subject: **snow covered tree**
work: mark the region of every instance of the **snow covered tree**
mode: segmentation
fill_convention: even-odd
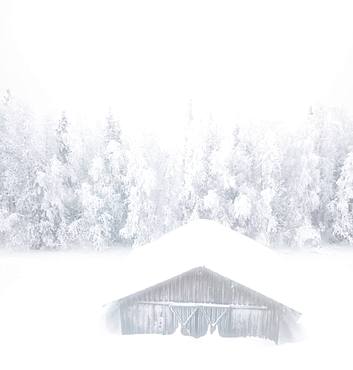
[[[255,206],[257,218],[257,223],[256,228],[257,238],[266,244],[270,245],[275,243],[278,234],[279,226],[279,219],[276,210],[276,202],[280,199],[281,183],[281,165],[283,160],[281,150],[278,143],[278,138],[276,135],[276,130],[268,130],[258,142],[257,155],[257,159],[258,163],[256,176],[261,180],[258,182],[257,201]]]
[[[339,111],[331,109],[326,109],[319,107],[311,110],[311,125],[315,125],[317,132],[316,143],[317,153],[319,157],[320,181],[319,208],[317,214],[316,227],[321,233],[325,240],[334,242],[337,235],[334,233],[333,226],[336,216],[334,206],[337,189],[337,181],[346,158],[349,152],[349,148],[353,139],[352,134],[352,122]]]
[[[133,244],[142,244],[151,240],[180,225],[178,208],[179,202],[180,183],[176,177],[176,161],[161,149],[155,140],[146,140],[145,138],[143,147],[133,147],[130,154],[128,173],[128,186],[129,190],[128,205],[128,213],[126,223],[121,233],[126,239],[130,239]]]
[[[229,225],[235,230],[239,231],[248,235],[253,236],[254,232],[252,225],[252,220],[253,210],[256,199],[256,192],[254,178],[254,149],[250,139],[247,137],[247,133],[239,128],[236,128],[233,133],[233,141],[227,166],[226,183],[227,214]]]
[[[23,243],[25,239],[26,231],[27,214],[25,205],[29,187],[33,180],[35,164],[39,159],[37,147],[34,143],[35,132],[32,126],[33,119],[28,109],[17,101],[8,90],[0,105],[0,126],[2,133],[0,140],[0,209],[7,231],[3,235],[3,243],[9,242],[14,247],[23,247]]]
[[[56,129],[56,151],[54,155],[48,163],[44,171],[45,175],[42,180],[45,181],[46,203],[50,210],[51,216],[49,217],[50,227],[53,237],[53,247],[59,248],[68,246],[72,240],[70,233],[70,225],[74,223],[79,218],[80,210],[80,206],[77,191],[77,184],[75,170],[72,165],[72,152],[70,147],[68,127],[69,129],[69,123],[64,112]]]
[[[151,240],[156,223],[157,225],[156,202],[155,196],[156,182],[157,180],[151,168],[149,168],[143,155],[143,154],[135,149],[129,161],[128,178],[129,195],[128,202],[128,212],[126,222],[120,233],[123,238],[130,240],[134,244],[142,244]]]
[[[127,203],[128,193],[127,182],[128,150],[127,145],[122,136],[121,130],[117,122],[110,113],[106,119],[106,123],[104,133],[104,143],[102,148],[99,153],[95,156],[89,169],[89,177],[88,182],[83,185],[80,192],[83,204],[83,210],[81,224],[84,222],[88,223],[86,230],[87,239],[98,248],[115,245],[120,245],[126,243],[125,239],[121,236],[120,231],[125,223],[127,215]],[[89,207],[88,198],[93,204],[90,210],[85,208]]]
[[[196,153],[196,137],[193,112],[191,102],[190,102],[187,120],[184,129],[184,134],[182,148],[180,154],[181,159],[180,164],[181,189],[177,196],[178,200],[178,210],[177,214],[178,222],[181,224],[188,222],[191,218],[198,217],[196,203],[197,203],[196,194],[194,186],[195,169],[197,160]]]
[[[61,119],[60,119],[58,123],[58,126],[56,130],[57,138],[57,157],[60,162],[65,165],[69,163],[69,156],[71,152],[69,144],[68,128],[69,124],[66,116],[64,112],[63,111]],[[65,180],[69,182],[70,184],[71,180],[69,173],[67,177]]]
[[[27,236],[26,240],[30,249],[39,249],[56,248],[59,242],[59,238],[58,231],[60,227],[61,220],[60,218],[59,205],[54,202],[53,190],[56,191],[52,186],[51,179],[45,172],[38,170],[32,186],[29,190],[28,196],[26,200],[29,215],[27,227]]]
[[[106,182],[107,192],[105,202],[111,218],[109,227],[110,233],[110,239],[113,244],[122,243],[125,241],[121,238],[120,232],[125,222],[127,215],[127,205],[128,191],[127,184],[128,150],[126,142],[123,139],[120,127],[117,121],[114,120],[111,114],[107,117],[106,130],[106,148],[103,153],[104,157],[104,162],[106,174]]]
[[[225,222],[225,215],[223,203],[225,189],[224,182],[223,172],[225,168],[224,163],[224,154],[221,150],[221,140],[217,126],[211,117],[206,127],[206,131],[203,136],[199,149],[197,165],[195,167],[195,172],[193,181],[196,197],[196,208],[198,217],[216,220],[220,222]]]
[[[315,222],[316,216],[319,206],[319,195],[320,191],[319,180],[319,158],[315,150],[315,133],[310,126],[307,130],[302,131],[296,135],[289,138],[286,147],[282,169],[282,177],[283,181],[282,196],[280,200],[280,209],[281,229],[282,242],[294,246],[302,246],[306,244],[317,245],[320,241],[320,234],[315,227]]]
[[[93,160],[89,173],[90,177],[90,183],[83,183],[79,192],[83,211],[81,217],[80,228],[79,230],[81,238],[87,243],[87,242],[93,245],[98,250],[102,249],[109,244],[110,236],[109,224],[112,217],[106,212],[105,203],[106,191],[103,178],[105,174],[104,171],[104,162],[99,156]]]
[[[346,158],[337,182],[337,190],[336,197],[333,203],[335,219],[334,217],[333,230],[334,234],[338,239],[347,241],[351,244],[353,244],[353,152],[350,152]]]
[[[119,123],[114,117],[113,113],[110,111],[107,116],[106,119],[105,129],[104,136],[104,144],[107,145],[112,141],[114,141],[120,143],[122,142],[122,134],[121,129]]]

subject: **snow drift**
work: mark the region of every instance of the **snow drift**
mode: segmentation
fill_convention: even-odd
[[[173,232],[152,244],[137,248],[130,255],[113,252],[99,253],[56,252],[40,253],[0,253],[0,368],[8,370],[28,369],[42,370],[83,369],[87,370],[129,368],[178,369],[200,368],[207,369],[235,366],[243,369],[299,369],[310,368],[351,370],[352,366],[351,353],[351,333],[353,329],[351,283],[353,279],[353,253],[346,249],[326,249],[297,253],[292,251],[276,253],[221,226],[201,220]],[[177,274],[194,264],[192,256],[204,259],[198,261],[214,269],[221,268],[224,274],[303,313],[301,321],[306,333],[300,342],[277,346],[269,341],[253,338],[228,339],[208,335],[197,340],[180,335],[166,336],[121,336],[109,334],[104,325],[104,304]],[[212,239],[210,228],[221,230],[223,243],[218,242],[220,237]],[[186,244],[181,243],[184,233],[189,244],[201,252],[192,252]],[[218,256],[218,251],[230,249],[229,258]],[[233,244],[237,240],[247,240],[248,244],[239,243]],[[133,272],[139,276],[133,280]]]

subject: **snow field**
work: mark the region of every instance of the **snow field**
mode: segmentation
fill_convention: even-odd
[[[216,235],[217,227],[208,223],[198,222],[191,227],[187,226],[168,235],[151,245],[143,247],[126,254],[114,252],[94,253],[63,252],[33,253],[19,253],[1,252],[0,257],[0,369],[8,370],[17,369],[53,370],[60,369],[133,369],[137,368],[172,369],[207,368],[270,369],[352,369],[351,346],[353,327],[353,300],[350,286],[353,279],[353,251],[341,249],[326,249],[298,252],[284,251],[277,253],[260,246],[234,233],[218,232],[220,246],[216,254],[224,252],[233,236],[243,243],[241,247],[233,246],[234,250],[218,260],[214,257],[212,269],[227,276],[232,262],[235,266],[232,278],[251,287],[276,299],[280,296],[290,301],[292,307],[303,313],[301,320],[303,332],[296,342],[277,346],[270,341],[253,338],[222,338],[215,335],[194,339],[177,334],[172,336],[145,335],[137,336],[121,336],[111,333],[106,329],[104,320],[105,304],[123,296],[177,274],[196,261],[197,252],[189,254],[189,260],[185,259],[186,249],[185,238],[193,238],[190,243],[204,242],[204,253],[198,265],[211,261],[213,241],[209,234]],[[208,235],[206,229],[212,230]]]

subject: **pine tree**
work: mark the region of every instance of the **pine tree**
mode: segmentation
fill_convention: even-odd
[[[150,141],[146,141],[143,150],[135,147],[130,154],[128,173],[128,186],[129,190],[127,219],[124,227],[121,231],[122,236],[131,240],[133,244],[143,244],[160,236],[180,224],[177,218],[178,214],[179,196],[180,187],[175,177],[175,169],[173,161],[168,156],[158,145],[154,140]]]
[[[282,242],[296,247],[308,244],[317,245],[320,241],[320,233],[315,227],[315,221],[317,212],[319,207],[320,180],[319,163],[319,158],[315,150],[315,133],[309,125],[308,129],[301,132],[286,143],[286,147],[282,169],[282,177],[283,181],[282,196],[279,200],[281,210]]]
[[[216,125],[211,116],[204,135],[204,138],[201,143],[198,165],[195,169],[195,176],[193,184],[196,196],[196,207],[199,217],[203,218],[216,220],[221,222],[225,222],[224,208],[223,210],[222,198],[224,195],[224,185],[222,172],[223,168],[223,159],[221,156],[221,141]]]
[[[112,141],[116,142],[121,143],[122,137],[122,135],[119,123],[114,117],[112,112],[110,111],[107,116],[106,119],[105,131],[104,136],[104,144],[107,145]]]
[[[28,220],[27,229],[27,241],[31,249],[39,249],[56,248],[58,244],[58,232],[61,220],[58,205],[52,202],[51,186],[52,186],[50,177],[43,170],[38,170],[32,186],[29,190],[28,196],[26,200],[26,205],[29,211],[30,216]]]
[[[178,207],[177,215],[178,223],[182,224],[187,222],[192,218],[198,217],[197,212],[197,203],[196,192],[194,187],[195,169],[197,160],[196,155],[195,127],[194,118],[192,107],[192,103],[190,101],[187,119],[184,129],[183,147],[180,154],[181,158],[180,175],[182,180],[180,192],[177,196]]]
[[[69,141],[69,123],[65,114],[63,113],[56,130],[56,152],[53,158],[51,159],[45,172],[48,178],[48,186],[47,190],[48,201],[51,207],[55,211],[51,218],[52,225],[51,226],[53,233],[56,247],[67,247],[73,240],[70,232],[71,226],[79,219],[81,210],[77,191],[78,189],[75,173],[72,162],[72,153]]]
[[[64,112],[63,112],[61,118],[58,123],[58,126],[56,130],[57,148],[57,157],[60,162],[64,165],[67,165],[69,162],[69,157],[71,152],[70,147],[68,141],[69,141],[68,134],[68,128],[69,124],[66,116]],[[66,179],[70,182],[71,180],[70,178]]]
[[[334,206],[334,211],[335,219],[333,225],[333,230],[334,234],[338,239],[347,241],[351,244],[353,244],[353,152],[350,152],[346,158],[337,182],[337,190],[336,197],[333,204]]]
[[[26,224],[29,215],[25,205],[27,195],[35,173],[34,169],[35,165],[38,160],[38,151],[34,143],[35,132],[31,128],[32,117],[28,109],[22,105],[8,91],[2,100],[0,106],[0,126],[2,133],[0,140],[0,144],[1,148],[0,153],[0,211],[4,220],[7,230],[2,243],[10,242],[13,247],[23,247],[26,235]]]
[[[258,173],[255,175],[259,178],[257,194],[258,199],[255,206],[257,219],[256,231],[258,240],[259,239],[267,245],[275,244],[279,228],[279,216],[276,209],[276,202],[280,199],[281,191],[281,172],[282,154],[278,142],[278,137],[273,133],[277,131],[270,131],[266,132],[258,143],[257,155],[258,167],[257,165]]]
[[[99,249],[109,246],[122,245],[125,241],[120,232],[125,223],[127,215],[127,202],[128,194],[127,181],[128,151],[126,143],[123,139],[121,130],[119,124],[110,113],[106,119],[106,124],[104,130],[104,141],[103,146],[99,152],[94,158],[89,169],[89,181],[81,189],[81,196],[85,196],[82,200],[83,204],[88,206],[87,199],[94,203],[92,209],[87,209],[83,206],[83,218],[88,224],[86,231],[88,241],[92,243]]]
[[[125,225],[120,231],[120,235],[125,239],[130,240],[134,245],[143,244],[151,240],[154,236],[156,223],[158,226],[156,207],[157,204],[155,195],[156,183],[156,178],[154,172],[147,165],[146,160],[141,152],[138,152],[136,148],[130,159],[127,179],[129,190],[129,195],[127,203],[128,207],[128,211]]]
[[[252,143],[246,136],[246,132],[236,128],[233,133],[233,141],[227,166],[226,181],[227,216],[229,224],[233,229],[254,237],[254,231],[252,225],[252,219],[253,209],[256,198],[256,192],[254,186],[254,149]]]

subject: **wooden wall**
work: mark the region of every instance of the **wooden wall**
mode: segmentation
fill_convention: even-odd
[[[199,267],[160,284],[119,300],[121,328],[122,334],[140,334],[144,333],[171,334],[179,328],[183,334],[198,337],[205,335],[209,331],[217,330],[220,335],[226,337],[253,336],[267,338],[278,342],[282,320],[288,328],[288,322],[298,319],[296,312],[285,306],[250,289],[205,268]]]

